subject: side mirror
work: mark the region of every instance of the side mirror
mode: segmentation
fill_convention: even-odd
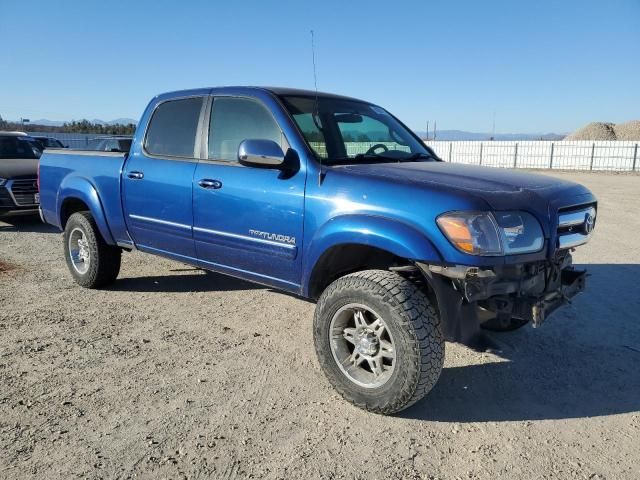
[[[271,168],[278,168],[283,165],[285,159],[285,155],[280,146],[272,140],[254,139],[246,139],[241,142],[238,149],[238,159],[240,163],[249,166],[255,166]]]

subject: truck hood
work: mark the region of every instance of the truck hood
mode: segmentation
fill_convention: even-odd
[[[536,209],[540,215],[548,216],[550,207],[568,206],[579,202],[575,197],[584,196],[592,197],[590,191],[581,185],[553,177],[508,169],[474,166],[444,162],[408,162],[406,163],[349,165],[341,168],[352,174],[374,177],[396,182],[422,186],[432,189],[454,191],[479,198],[488,203],[494,210],[521,209],[529,210]]]
[[[23,177],[36,177],[39,159],[22,159],[0,159],[0,178],[9,179]]]

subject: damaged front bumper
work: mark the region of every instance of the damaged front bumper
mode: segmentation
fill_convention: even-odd
[[[512,265],[501,265],[483,268],[458,265],[436,265],[417,262],[417,264],[435,293],[443,322],[444,335],[451,341],[464,341],[464,337],[471,335],[482,322],[497,318],[507,319],[516,318],[531,322],[534,327],[538,327],[556,310],[585,289],[587,272],[573,268],[571,255],[567,253],[555,262],[543,261]]]
[[[565,269],[561,273],[561,280],[560,287],[553,291],[545,294],[540,298],[535,298],[527,299],[520,303],[521,311],[515,311],[513,315],[530,321],[534,327],[540,326],[548,316],[558,308],[567,303],[575,296],[585,290],[587,273],[586,270]],[[530,314],[530,317],[526,316]]]

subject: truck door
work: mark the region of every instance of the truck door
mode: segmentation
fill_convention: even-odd
[[[122,175],[124,207],[128,230],[138,248],[151,252],[195,259],[195,249],[192,230],[193,224],[192,182],[199,155],[196,138],[204,111],[204,96],[168,100],[158,104],[151,116],[144,138],[135,145],[125,165]]]
[[[194,237],[198,258],[204,267],[232,274],[293,291],[299,288],[301,272],[301,257],[304,202],[305,174],[303,169],[285,176],[281,170],[244,166],[238,162],[238,147],[242,140],[249,139],[273,140],[287,151],[288,145],[283,133],[271,112],[260,100],[246,97],[216,96],[213,100],[208,131],[207,159],[202,159],[196,168],[194,180]]]

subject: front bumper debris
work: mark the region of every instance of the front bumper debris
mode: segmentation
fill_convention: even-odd
[[[545,294],[540,298],[535,298],[525,299],[515,303],[512,316],[518,317],[531,322],[534,328],[539,327],[545,320],[549,316],[560,307],[570,302],[571,299],[585,290],[587,273],[586,270],[580,270],[569,269],[561,271],[561,285],[557,290]]]
[[[477,326],[492,318],[517,318],[530,322],[534,327],[538,327],[556,310],[585,289],[587,271],[573,269],[571,255],[567,254],[556,262],[544,261],[515,265],[500,265],[489,268],[480,268],[461,265],[451,265],[447,266],[416,263],[436,295],[443,323],[443,330],[448,340],[464,342],[465,337],[473,336]]]

